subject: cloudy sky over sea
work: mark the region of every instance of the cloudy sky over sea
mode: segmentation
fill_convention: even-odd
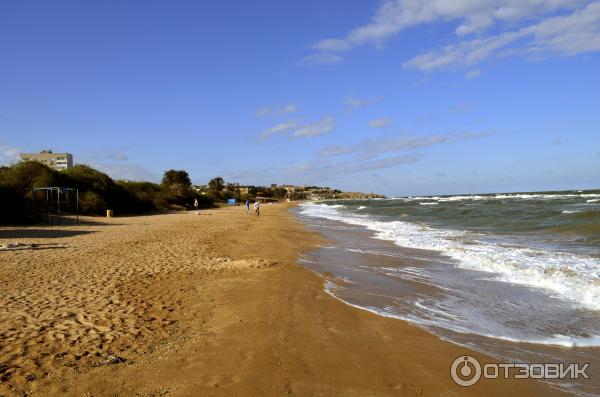
[[[242,183],[293,183],[330,185],[349,190],[374,191],[391,195],[594,188],[600,187],[600,26],[600,1],[568,0],[444,0],[341,1],[171,2],[104,1],[4,2],[0,5],[0,163],[17,162],[19,152],[46,149],[73,152],[76,162],[90,164],[117,178],[159,180],[165,168],[186,169],[198,184],[218,175]]]

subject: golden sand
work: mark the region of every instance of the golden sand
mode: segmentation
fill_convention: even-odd
[[[469,353],[486,362],[486,357],[443,341],[402,321],[384,318],[347,306],[323,292],[323,279],[295,263],[300,253],[318,244],[320,237],[306,230],[282,205],[264,206],[260,217],[249,215],[240,207],[208,211],[109,219],[86,218],[83,225],[62,227],[0,227],[0,243],[22,243],[0,253],[0,395],[173,396],[203,395],[241,396],[320,395],[325,396],[552,395],[558,393],[535,381],[483,381],[471,388],[457,387],[450,378],[449,367],[457,356]]]

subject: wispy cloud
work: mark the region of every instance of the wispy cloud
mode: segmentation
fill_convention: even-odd
[[[260,139],[264,140],[267,139],[273,135],[287,132],[299,126],[297,122],[291,121],[283,122],[269,128],[260,133]]]
[[[153,172],[142,166],[137,164],[119,164],[113,163],[91,162],[89,165],[109,175],[114,179],[122,179],[136,181],[147,181],[158,182],[161,177],[158,173]]]
[[[296,112],[298,109],[297,105],[293,104],[289,104],[282,107],[279,112],[282,114],[287,114]]]
[[[335,126],[335,118],[332,116],[327,116],[315,122],[306,124],[297,129],[293,131],[292,136],[297,137],[313,137],[325,134],[333,130]]]
[[[151,181],[156,182],[160,180],[161,175],[149,170],[142,165],[130,163],[130,159],[123,149],[100,149],[93,151],[80,153],[79,155],[74,154],[74,162],[78,164],[85,164],[106,173],[114,179],[123,179],[139,181]]]
[[[388,138],[370,139],[364,140],[356,144],[348,146],[332,146],[322,149],[319,154],[326,157],[343,155],[348,154],[356,154],[363,158],[371,158],[383,154],[417,149],[440,144],[451,143],[484,137],[493,135],[493,132],[486,131],[482,132],[466,132],[450,135],[428,135],[413,137]]]
[[[465,76],[467,79],[471,79],[479,77],[482,73],[480,70],[476,69],[472,70],[471,70],[466,73]]]
[[[547,54],[556,53],[567,55],[600,50],[597,14],[598,2],[586,0],[489,0],[484,1],[462,0],[445,1],[433,0],[384,0],[369,22],[352,30],[341,38],[325,38],[313,44],[311,48],[316,51],[306,58],[335,58],[339,63],[343,53],[364,45],[380,46],[388,39],[413,26],[441,22],[456,21],[457,26],[454,32],[457,38],[463,38],[469,35],[478,34],[478,38],[445,47],[432,53],[428,52],[406,63],[406,67],[424,70],[432,70],[446,65],[461,63],[461,54],[467,57],[466,64],[472,64],[486,57],[497,49],[502,48],[520,39],[526,39],[525,53],[540,52]],[[532,25],[513,32],[500,33],[490,37],[482,37],[491,27],[497,27],[501,31],[505,27],[532,21],[536,21]],[[555,16],[556,14],[572,11],[570,15]]]
[[[369,106],[375,103],[381,99],[375,97],[365,98],[361,98],[349,96],[343,100],[343,104],[347,111],[351,111]]]
[[[273,109],[269,107],[265,108],[258,109],[255,113],[255,116],[258,117],[264,117],[270,115],[273,111]]]
[[[417,162],[421,155],[417,154],[407,154],[372,160],[359,160],[331,162],[332,161],[316,161],[305,163],[296,164],[282,172],[285,176],[290,177],[306,179],[326,179],[334,176],[351,174],[369,171],[379,170]]]
[[[276,134],[286,134],[292,138],[305,138],[314,137],[331,132],[335,127],[335,118],[332,116],[326,116],[316,121],[302,124],[295,121],[282,122],[261,132],[260,137],[261,141],[267,139]]]
[[[118,149],[101,149],[93,151],[80,153],[74,157],[74,162],[82,164],[100,164],[116,162],[125,162],[129,160],[129,156],[122,150]]]
[[[295,113],[298,109],[298,106],[294,104],[288,104],[278,107],[266,107],[259,109],[255,112],[255,116],[260,118],[265,117],[271,115],[278,115]]]
[[[402,67],[424,71],[429,71],[445,68],[473,66],[491,57],[503,57],[519,55],[535,58],[543,58],[553,55],[572,56],[584,53],[600,51],[600,2],[594,2],[581,9],[576,10],[569,15],[550,17],[545,19],[538,23],[513,31],[505,32],[487,37],[467,40],[423,53],[404,63]]]
[[[326,180],[332,180],[339,181],[340,176],[351,175],[393,168],[418,162],[424,155],[415,151],[422,148],[434,145],[455,143],[471,139],[475,139],[491,135],[491,132],[464,132],[446,136],[435,135],[407,138],[387,138],[365,140],[349,146],[331,146],[319,151],[320,157],[309,161],[294,163],[288,166],[258,170],[248,170],[226,173],[229,179],[238,179],[253,183],[257,181],[269,182],[275,178],[302,183],[316,183]]]
[[[13,163],[18,162],[21,151],[19,148],[6,145],[0,143],[0,165],[9,165]]]
[[[379,118],[377,119],[371,120],[369,123],[369,127],[376,129],[379,129],[384,128],[390,125],[391,125],[391,119],[389,118]]]
[[[339,55],[331,53],[314,53],[316,54],[311,54],[307,56],[302,59],[302,63],[309,65],[332,65],[338,63],[342,61],[342,57]]]

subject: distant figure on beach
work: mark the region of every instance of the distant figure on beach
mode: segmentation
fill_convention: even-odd
[[[197,199],[198,198],[195,198],[194,203],[194,205],[193,203],[195,209],[197,209],[199,205],[199,203]]]
[[[248,215],[249,212],[250,204],[249,200],[246,200],[245,204],[247,212]]]
[[[257,201],[254,203],[254,207],[255,213],[256,215],[260,215],[260,205],[259,201]]]

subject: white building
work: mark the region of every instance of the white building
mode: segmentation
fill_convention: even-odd
[[[72,154],[68,153],[54,153],[50,150],[45,151],[41,151],[40,153],[22,153],[20,157],[22,162],[29,161],[37,161],[50,167],[60,171],[66,169],[73,167],[73,158]]]

